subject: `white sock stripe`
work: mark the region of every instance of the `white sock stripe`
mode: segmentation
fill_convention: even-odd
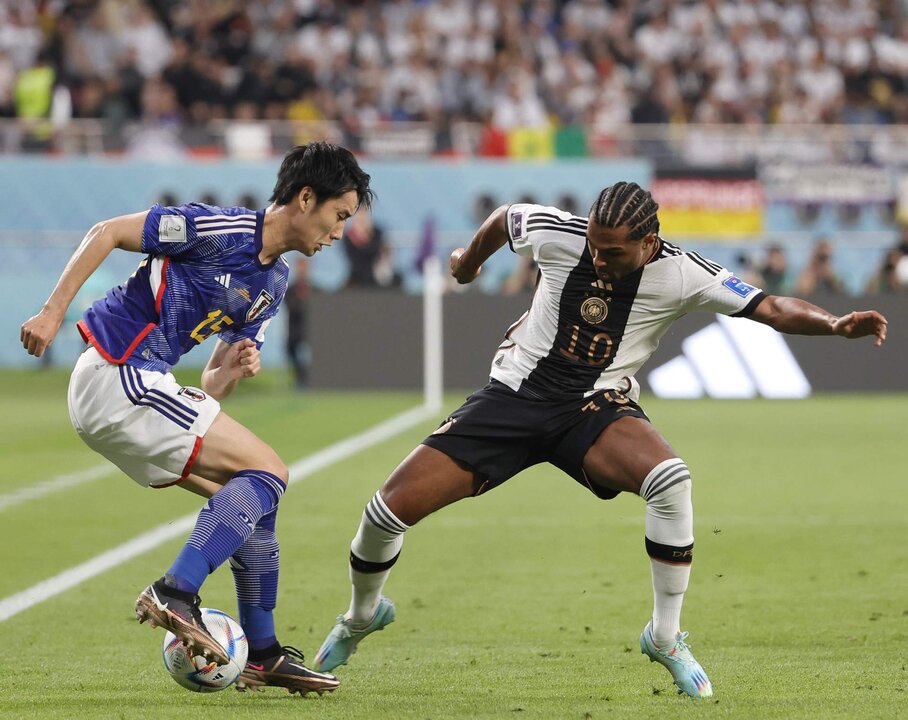
[[[678,483],[684,480],[690,480],[690,471],[684,466],[676,469],[659,479],[658,483],[653,483],[648,490],[646,499],[651,500],[652,498]]]
[[[371,501],[364,509],[364,513],[368,522],[390,534],[395,534],[395,531],[387,526],[375,513],[372,507]]]
[[[386,518],[381,515],[380,509],[371,501],[364,510],[367,519],[374,525],[390,535],[399,535],[403,532],[391,524]]]
[[[652,469],[643,482],[639,493],[644,499],[648,499],[661,481],[669,476],[681,470],[687,470],[687,466],[681,458],[671,458],[660,463]]]
[[[403,533],[407,531],[407,526],[398,520],[385,504],[380,501],[376,503],[374,500],[369,503],[374,511],[386,526],[390,527],[393,532],[398,533]]]
[[[375,495],[372,500],[376,502],[387,518],[403,532],[409,529],[409,525],[402,522],[388,507],[381,496],[379,491]]]
[[[396,532],[401,533],[405,532],[409,527],[398,519],[390,509],[386,505],[378,492],[377,492],[369,504],[377,515],[388,525],[395,529]]]
[[[269,473],[265,473],[265,471],[256,471],[246,471],[245,475],[248,477],[253,476],[258,480],[270,487],[276,494],[279,500],[285,492],[285,485],[278,479]]]

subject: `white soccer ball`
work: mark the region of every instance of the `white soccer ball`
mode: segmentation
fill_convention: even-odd
[[[218,665],[201,655],[191,656],[181,640],[172,633],[168,632],[165,637],[162,650],[164,666],[177,683],[193,692],[215,692],[225,689],[235,682],[243,671],[248,655],[248,642],[244,631],[233,618],[219,610],[207,608],[201,608],[202,619],[209,633],[227,652],[231,662],[224,665]]]

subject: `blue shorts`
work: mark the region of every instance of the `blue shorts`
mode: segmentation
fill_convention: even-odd
[[[649,420],[640,406],[615,389],[597,391],[590,396],[559,399],[544,399],[522,392],[517,392],[500,382],[492,379],[489,384],[469,396],[463,405],[446,419],[422,444],[435,448],[467,466],[476,474],[479,485],[477,495],[496,487],[528,467],[544,462],[553,464],[602,499],[613,499],[619,491],[593,484],[582,469],[584,456],[607,426],[621,417],[628,416]]]

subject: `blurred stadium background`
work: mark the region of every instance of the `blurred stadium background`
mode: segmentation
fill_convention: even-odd
[[[336,291],[357,289],[372,318],[420,293],[422,261],[467,242],[478,222],[497,204],[529,199],[585,212],[598,189],[620,178],[650,186],[660,204],[664,237],[712,258],[768,290],[810,296],[840,308],[884,303],[896,329],[902,303],[890,301],[908,288],[908,20],[904,1],[851,0],[797,2],[655,0],[479,2],[472,0],[326,2],[322,0],[4,0],[0,5],[0,201],[0,281],[8,310],[0,321],[3,337],[15,337],[20,321],[43,301],[73,248],[93,221],[152,205],[193,201],[265,207],[281,153],[295,144],[322,137],[352,147],[374,178],[379,197],[373,216],[351,224],[342,247],[320,255],[307,267],[310,307],[311,385],[336,388],[343,381],[330,350],[343,323],[333,321]],[[521,308],[533,273],[502,252],[467,294],[485,297],[478,305]],[[450,377],[457,387],[479,383],[499,327],[461,336],[465,356],[483,358],[469,374]],[[77,306],[131,272],[135,258],[115,257],[91,280]],[[79,340],[64,332],[50,361],[69,366]],[[34,364],[13,342],[0,345],[0,366]],[[282,326],[266,347],[269,366],[284,363]],[[386,379],[391,386],[406,386],[419,369],[410,362]],[[382,375],[367,372],[366,386],[382,387]],[[864,389],[899,387],[867,380]],[[854,374],[880,378],[860,367]]]

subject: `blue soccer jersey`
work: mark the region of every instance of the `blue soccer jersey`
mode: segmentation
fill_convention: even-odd
[[[288,284],[289,267],[282,257],[267,265],[260,262],[264,214],[239,207],[223,208],[194,203],[177,207],[153,206],[148,213],[142,235],[142,251],[148,254],[127,282],[114,288],[88,308],[77,325],[85,341],[91,342],[108,361],[167,373],[184,354],[213,334],[231,344],[249,337],[261,348],[266,328],[279,309]]]

